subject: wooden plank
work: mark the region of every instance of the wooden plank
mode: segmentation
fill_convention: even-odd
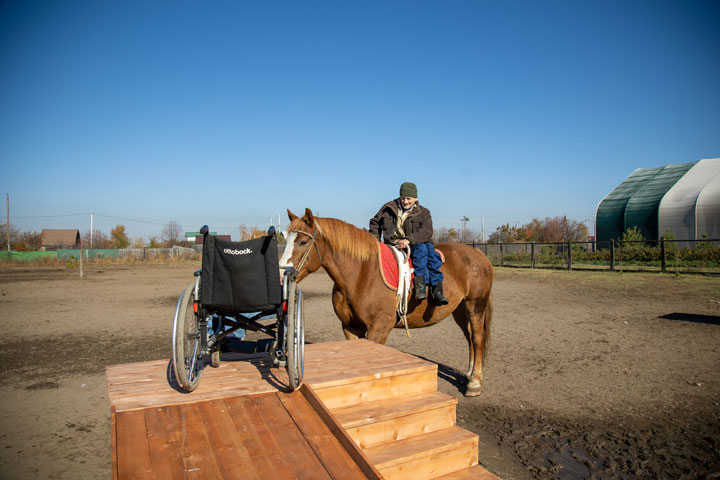
[[[299,391],[288,394],[276,393],[307,442],[321,461],[332,478],[345,480],[360,479],[366,478],[362,471],[350,455],[337,440]]]
[[[277,443],[279,451],[283,453],[298,479],[330,479],[331,477],[315,453],[307,442],[289,414],[275,394],[253,396],[252,400],[260,412],[273,411],[274,415],[265,415],[264,418],[270,429],[274,434],[274,438]]]
[[[178,436],[172,413],[169,407],[142,409],[146,424],[151,461],[157,478],[182,478],[185,474]]]
[[[178,442],[186,475],[192,474],[192,478],[220,478],[220,472],[212,454],[206,430],[196,404],[187,404],[180,406],[172,406],[170,410],[178,437]]]
[[[453,446],[459,445],[465,442],[474,442],[477,446],[477,436],[470,432],[459,427],[453,427],[436,432],[432,432],[422,436],[401,440],[388,445],[380,445],[364,450],[367,456],[377,466],[383,465],[387,466],[406,462],[414,458],[422,458],[432,453],[444,451]]]
[[[333,414],[345,429],[357,427],[406,415],[411,415],[432,409],[441,408],[446,406],[455,407],[459,401],[452,396],[436,391],[402,398],[395,398],[359,405],[334,409]]]
[[[228,408],[222,399],[198,403],[198,411],[207,431],[209,443],[207,447],[212,453],[219,470],[225,478],[260,478],[262,472],[256,470],[253,460],[244,446],[241,439],[241,434],[235,427]]]
[[[382,477],[379,472],[369,460],[358,446],[329,410],[315,394],[312,389],[308,385],[304,384],[300,387],[300,391],[310,405],[320,417],[343,447],[350,455],[368,479],[373,480],[380,480]]]
[[[349,384],[326,388],[313,388],[317,395],[330,410],[341,407],[367,402],[371,402],[408,395],[415,395],[435,391],[437,387],[437,377],[427,372],[420,372],[411,374],[380,378],[376,380],[366,382]]]
[[[404,416],[389,419],[349,429],[346,431],[361,448],[367,448],[377,445],[413,437],[440,430],[454,426],[456,421],[455,406],[444,406],[436,409],[427,410]]]
[[[453,427],[443,430],[394,442],[390,444],[379,445],[366,450],[367,455],[385,477],[389,479],[410,480],[422,480],[442,475],[477,464],[477,456],[478,440],[477,436],[458,427]]]
[[[378,467],[387,480],[424,480],[431,479],[462,469],[469,467],[477,463],[477,443],[466,442],[460,445],[456,445],[443,451],[434,452],[420,458],[414,458],[407,462],[386,466],[382,465]]]
[[[436,478],[436,480],[501,480],[501,478],[488,471],[479,465],[476,465],[471,467],[447,474]]]
[[[259,412],[252,399],[247,397],[232,397],[224,400],[229,410],[232,421],[251,460],[255,466],[255,470],[268,478],[294,478],[294,472],[282,454],[272,432],[264,420],[264,416],[271,416],[279,414],[276,410],[265,412]]]
[[[147,437],[147,433],[143,411],[136,412],[122,412],[116,414],[117,428],[117,438],[118,478],[155,479]]]
[[[118,480],[117,450],[117,433],[116,414],[115,409],[111,406],[111,454],[112,476],[112,480]]]

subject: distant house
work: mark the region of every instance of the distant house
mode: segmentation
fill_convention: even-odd
[[[192,243],[202,244],[202,240],[201,239],[198,243],[195,239],[199,236],[202,237],[202,234],[199,232],[185,232],[185,240]],[[216,235],[216,232],[209,232],[209,235]]]
[[[212,233],[209,235],[213,235],[217,238],[229,241],[231,241],[231,235],[216,235]],[[198,246],[203,244],[203,235],[198,234],[195,238],[195,242]]]
[[[41,233],[42,241],[42,248],[45,250],[55,250],[65,248],[75,249],[80,248],[81,244],[80,234],[78,229],[43,229]]]

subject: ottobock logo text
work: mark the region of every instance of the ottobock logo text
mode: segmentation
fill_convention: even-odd
[[[249,247],[243,250],[232,249],[226,248],[222,251],[227,254],[234,255],[243,255],[252,253],[252,251]]]

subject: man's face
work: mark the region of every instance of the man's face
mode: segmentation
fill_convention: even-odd
[[[417,201],[417,198],[411,197],[400,197],[400,201],[403,208],[404,209],[408,209],[412,207]]]

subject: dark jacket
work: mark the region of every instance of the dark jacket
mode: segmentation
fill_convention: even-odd
[[[403,229],[405,233],[405,238],[409,240],[411,245],[428,242],[432,242],[433,229],[430,211],[416,202],[410,214],[405,221],[403,225]],[[382,206],[375,216],[369,221],[369,232],[373,235],[380,241],[382,236],[385,243],[392,244],[398,243],[391,239],[396,229],[396,224],[399,210],[401,211],[400,201],[399,198],[389,202]]]

